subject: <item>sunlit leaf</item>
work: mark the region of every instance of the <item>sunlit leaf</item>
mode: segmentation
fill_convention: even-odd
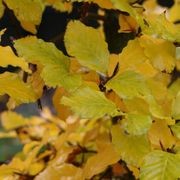
[[[15,41],[15,47],[18,52],[19,55],[23,57],[29,62],[36,64],[36,63],[40,63],[44,67],[42,71],[41,75],[47,85],[55,87],[56,86],[62,86],[68,89],[74,88],[78,87],[81,83],[81,79],[78,75],[70,74],[69,71],[69,58],[62,53],[61,51],[56,48],[54,44],[45,42],[42,40],[35,37],[25,37],[27,38],[20,39]]]
[[[171,126],[170,128],[171,128],[176,137],[180,139],[180,122],[176,123],[176,124]]]
[[[108,50],[107,45],[100,31],[95,29],[91,27],[86,26],[79,21],[70,21],[68,25],[66,30],[65,37],[65,45],[69,55],[74,56],[79,61],[81,65],[85,66],[93,70],[106,74],[107,72],[109,60],[109,54]]]
[[[8,46],[4,47],[0,46],[0,58],[1,56],[0,62],[0,66],[3,67],[7,67],[9,65],[22,68],[23,70],[27,72],[31,72],[29,68],[28,67],[28,63],[26,62],[25,61],[23,58],[18,57],[13,53],[12,49]]]
[[[144,135],[138,136],[130,135],[125,133],[122,128],[118,125],[117,125],[113,127],[111,131],[112,135],[112,141],[114,145],[116,150],[121,157],[127,164],[133,165],[138,167],[141,163],[145,155],[150,152],[150,147],[146,137]]]
[[[170,153],[156,150],[157,151],[153,151],[146,156],[143,163],[141,167],[140,174],[140,179],[145,180],[150,180],[154,179],[161,180],[175,180],[179,178],[180,176],[180,170],[179,172],[180,166],[180,156],[175,154]]]
[[[8,94],[9,96],[15,100],[18,104],[21,103],[25,103],[34,102],[37,98],[35,93],[31,86],[25,83],[19,78],[17,74],[6,72],[2,74],[0,74],[0,95]]]
[[[150,127],[152,123],[152,120],[150,116],[149,115],[137,114],[133,113],[129,113],[126,118],[122,121],[122,125],[125,130],[130,134],[135,135],[141,135],[147,133],[147,132]]]
[[[146,85],[144,77],[139,74],[132,71],[127,71],[123,73],[117,75],[109,81],[108,82],[106,85],[106,86],[108,89],[112,89],[121,97],[126,99],[127,98],[140,97],[148,94],[149,92],[149,90]]]
[[[162,39],[152,38],[148,36],[143,36],[138,40],[140,41],[140,45],[144,48],[144,52],[146,56],[147,56],[154,67],[161,71],[165,71],[169,73],[174,69],[175,65],[175,54],[176,50],[174,45],[170,42]]]
[[[167,40],[172,42],[177,41],[175,42],[180,42],[180,27],[167,20],[164,13],[163,14],[157,15],[153,15],[149,16],[149,14],[146,18],[146,20],[148,24],[148,26],[145,26],[147,27],[143,29],[143,33],[146,34],[151,35],[155,35],[159,37]]]
[[[110,115],[115,116],[119,114],[115,104],[111,101],[106,98],[103,93],[96,90],[91,89],[87,87],[79,89],[75,92],[69,97],[63,97],[61,101],[62,105],[63,104],[71,107],[71,110],[82,117],[87,118],[99,118],[104,116],[105,115]]]
[[[26,30],[30,32],[35,34],[37,32],[36,27],[36,26],[40,24],[42,16],[42,14],[44,10],[44,6],[41,0],[7,0],[3,0],[8,7],[10,9],[13,11],[16,17],[20,22],[22,27]],[[33,14],[32,12],[33,9]]]
[[[143,76],[151,77],[155,76],[157,74],[157,70],[152,66],[147,56],[145,55],[144,50],[141,46],[138,37],[137,39],[131,40],[129,41],[127,45],[119,55],[119,58],[120,72],[123,72],[128,70],[132,70],[139,73],[145,75]]]

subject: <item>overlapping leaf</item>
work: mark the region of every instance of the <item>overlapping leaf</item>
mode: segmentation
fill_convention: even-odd
[[[166,152],[155,150],[157,151],[153,151],[146,156],[142,165],[140,172],[140,179],[145,180],[150,180],[154,179],[161,180],[175,180],[179,178],[180,177],[180,173],[179,168],[180,170],[180,157],[178,154],[174,154]]]
[[[132,71],[126,71],[122,73],[117,75],[109,81],[108,82],[106,85],[106,86],[108,89],[112,89],[121,97],[127,99],[125,98],[141,97],[146,95],[150,92],[145,82],[145,78],[141,75]]]
[[[37,98],[35,93],[31,86],[25,83],[19,78],[17,74],[9,73],[10,72],[6,72],[2,74],[0,74],[0,95],[8,94],[9,96],[15,100],[17,104],[24,103],[34,102]]]
[[[95,70],[104,74],[108,73],[107,72],[109,60],[109,54],[108,50],[107,45],[100,31],[91,27],[86,26],[79,21],[72,21],[68,23],[67,29],[65,35],[65,45],[69,55],[74,56],[79,61],[81,65],[85,66],[93,70]]]
[[[20,67],[25,71],[27,72],[31,72],[29,68],[28,67],[28,63],[26,62],[25,61],[23,58],[18,57],[13,53],[12,49],[8,46],[4,47],[0,46],[0,58],[1,56],[0,62],[0,66],[3,67],[7,67],[8,65]]]
[[[146,134],[152,123],[152,120],[150,116],[148,115],[140,114],[131,113],[127,114],[127,115],[126,119],[123,120],[122,125],[122,126],[129,134],[134,135],[139,135]]]
[[[7,0],[3,0],[8,7],[10,9],[13,11],[16,17],[20,22],[22,27],[26,30],[30,32],[35,34],[37,30],[36,31],[36,26],[40,24],[42,16],[42,14],[44,10],[44,5],[41,0]],[[33,14],[32,12],[33,9]]]
[[[44,66],[42,73],[41,74],[41,75],[47,85],[55,87],[56,86],[62,86],[68,89],[72,89],[77,87],[81,84],[81,80],[79,76],[78,75],[70,74],[69,71],[69,58],[66,56],[60,51],[51,43],[44,42],[44,41],[35,37],[25,37],[27,38],[20,39],[16,41],[15,42],[15,47],[18,52],[19,55],[23,57],[29,62],[36,64],[38,63]]]
[[[106,98],[103,93],[96,90],[94,90],[88,87],[84,87],[79,89],[75,92],[69,97],[63,97],[61,101],[61,103],[65,105],[70,106],[71,110],[82,117],[87,118],[99,118],[104,116],[105,115],[110,115],[115,116],[121,113],[117,111],[117,109],[115,104],[111,101]]]
[[[129,165],[140,166],[141,163],[145,155],[150,152],[150,147],[147,138],[143,135],[138,136],[130,135],[126,134],[123,130],[119,125],[117,125],[113,127],[111,131],[112,135],[112,141],[117,151],[123,160]]]

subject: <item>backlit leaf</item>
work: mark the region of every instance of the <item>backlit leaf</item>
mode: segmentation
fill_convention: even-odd
[[[126,118],[122,121],[122,125],[125,130],[130,134],[135,135],[141,135],[147,133],[147,132],[150,127],[152,123],[152,120],[150,116],[149,115],[137,114],[133,113],[129,113]]]
[[[19,55],[23,57],[29,62],[36,64],[36,63],[40,63],[44,67],[42,71],[41,75],[47,85],[55,87],[56,86],[62,86],[68,89],[68,90],[72,88],[72,89],[77,87],[81,84],[81,80],[79,76],[78,75],[70,74],[69,71],[69,58],[62,53],[61,51],[56,48],[54,44],[45,42],[43,40],[30,36],[32,37],[28,37],[21,39],[15,41],[15,47],[18,52]]]
[[[173,132],[174,133],[176,137],[180,139],[180,122],[178,122],[174,125],[173,125],[170,127]]]
[[[146,137],[144,135],[138,136],[130,135],[125,133],[122,128],[118,125],[115,126],[114,125],[111,131],[112,137],[112,141],[114,145],[116,150],[123,160],[129,165],[133,165],[137,167],[140,165],[145,155],[150,152],[150,147]]]
[[[174,45],[170,42],[162,39],[152,38],[148,36],[143,36],[138,40],[140,41],[140,45],[144,48],[144,52],[146,56],[147,56],[154,67],[161,71],[165,71],[164,70],[169,73],[174,69],[175,65],[175,56],[176,50]]]
[[[104,116],[105,115],[110,115],[115,116],[121,113],[117,111],[117,109],[115,104],[111,101],[106,98],[103,93],[96,90],[91,89],[91,88],[86,87],[84,88],[80,88],[69,97],[63,97],[61,101],[61,103],[67,106],[70,106],[71,110],[80,116],[84,118],[99,118]]]
[[[174,24],[166,19],[165,14],[161,14],[159,15],[148,15],[146,18],[147,24],[148,22],[148,27],[144,28],[143,31],[144,34],[153,35],[155,35],[159,37],[167,40],[170,41],[175,42],[173,41],[180,42],[180,27]]]
[[[2,0],[5,2],[9,9],[11,9],[14,13],[16,17],[20,22],[22,27],[26,30],[30,32],[35,34],[37,30],[36,31],[36,26],[40,24],[43,11],[44,11],[44,6],[41,0],[32,0]],[[33,9],[33,14],[32,12]]]
[[[153,151],[146,156],[143,163],[141,167],[140,174],[140,179],[145,180],[150,180],[154,179],[159,180],[177,180],[180,176],[180,170],[179,172],[180,166],[180,157],[178,154],[174,154],[166,152],[155,150],[157,151]]]
[[[29,68],[28,67],[28,63],[26,62],[25,61],[23,58],[18,57],[13,53],[12,49],[8,46],[4,47],[0,46],[0,58],[1,56],[0,62],[0,66],[3,67],[7,67],[8,65],[20,67],[25,71],[27,72],[31,72]]]
[[[79,21],[70,21],[68,25],[66,30],[65,37],[65,45],[69,55],[73,56],[79,61],[81,65],[85,66],[93,70],[106,74],[108,69],[109,58],[109,54],[108,50],[107,45],[100,31],[95,29],[91,27],[86,26]]]
[[[21,103],[26,103],[33,102],[37,99],[36,95],[33,90],[32,87],[25,83],[19,78],[17,74],[9,73],[10,72],[6,72],[2,74],[0,74],[0,95],[8,94],[9,96],[15,100],[18,104]]]
[[[141,75],[132,71],[127,71],[117,75],[109,81],[108,82],[106,85],[106,86],[108,89],[112,89],[121,97],[126,99],[136,97],[141,97],[148,94],[149,92],[149,90],[146,85],[144,77]]]

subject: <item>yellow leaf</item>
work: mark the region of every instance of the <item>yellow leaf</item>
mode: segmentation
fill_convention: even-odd
[[[154,148],[158,148],[161,149],[161,143],[163,147],[164,149],[165,147],[165,151],[167,148],[172,148],[175,143],[175,138],[172,134],[171,131],[168,126],[165,120],[155,120],[155,121],[152,125],[148,133],[148,136],[151,143]]]
[[[27,119],[21,116],[21,115],[11,111],[5,111],[7,112],[3,112],[1,115],[1,121],[2,125],[6,130],[10,130],[15,129],[19,127],[23,126],[27,124]]]
[[[79,180],[83,180],[82,177],[82,171],[81,169],[70,164],[63,163],[65,164],[58,166],[49,166],[42,172],[37,176],[36,176],[35,180],[60,180],[60,179],[64,180],[68,179]]]
[[[0,66],[3,67],[7,67],[8,65],[20,67],[25,71],[30,73],[31,71],[28,66],[28,63],[26,62],[25,61],[23,58],[18,57],[13,53],[12,49],[8,46],[5,47],[1,46],[0,47],[0,58],[1,56],[0,62]]]
[[[129,33],[130,32],[135,32],[137,31],[138,25],[136,21],[133,17],[124,15],[122,14],[120,14],[119,17],[119,23],[120,27],[119,32]]]
[[[43,88],[45,85],[45,84],[41,76],[40,75],[42,71],[42,67],[38,66],[37,67],[37,68],[35,72],[31,74],[32,75],[28,77],[27,82],[32,85],[33,88],[35,93],[36,93],[38,99],[39,98],[42,96],[43,92]]]
[[[54,94],[53,99],[53,104],[58,114],[58,117],[63,120],[67,119],[70,114],[72,113],[70,109],[66,106],[60,103],[61,99],[63,96],[67,96],[68,94],[68,93],[62,86],[61,88],[57,88]]]
[[[46,164],[42,161],[38,162],[36,162],[31,164],[28,171],[29,175],[35,176],[36,175],[44,169],[45,165]]]
[[[180,7],[180,1],[179,0],[175,0],[175,4],[171,7],[173,8],[170,8],[169,13],[169,19],[171,22],[175,22],[180,20],[180,15],[179,11]]]
[[[88,159],[83,170],[83,176],[85,179],[89,179],[93,177],[94,175],[99,174],[99,173],[104,171],[108,166],[116,163],[120,158],[116,151],[115,150],[112,144],[108,143],[110,144],[105,144],[104,149]]]
[[[142,74],[148,77],[152,77],[156,75],[157,74],[157,70],[150,64],[149,60],[146,55],[145,57],[144,50],[140,45],[138,37],[137,39],[129,41],[127,46],[124,48],[121,54],[119,54],[119,60],[120,72],[123,72],[128,70],[132,70]]]
[[[140,40],[139,38],[140,45],[144,48],[144,52],[146,56],[147,56],[154,67],[161,71],[165,71],[169,73],[172,72],[175,66],[175,55],[176,51],[175,46],[171,42],[161,39],[153,38],[149,36],[141,36]]]
[[[18,76],[19,75],[12,73],[6,72],[2,74],[0,74],[0,95],[8,94],[9,96],[15,100],[17,104],[23,103],[27,103],[36,101],[37,98],[35,93],[31,86],[30,86],[22,81]]]
[[[116,67],[119,62],[119,56],[116,54],[110,54],[109,61],[108,71],[108,75],[110,78],[113,74]]]
[[[26,30],[30,32],[35,34],[37,30],[36,31],[36,26],[40,24],[43,11],[44,11],[44,6],[41,0],[5,0],[4,1],[8,7],[10,9],[13,11],[16,17],[20,22],[22,27]],[[33,14],[32,12],[33,9]]]

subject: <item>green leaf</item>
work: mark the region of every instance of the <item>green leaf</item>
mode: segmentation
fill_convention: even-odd
[[[138,167],[141,163],[145,155],[150,152],[150,147],[147,138],[143,135],[139,136],[129,135],[124,132],[122,128],[118,125],[114,126],[113,126],[111,131],[112,137],[112,141],[117,151],[123,160],[129,165],[133,165]]]
[[[141,75],[132,71],[126,71],[122,73],[117,75],[109,81],[108,82],[106,85],[106,86],[108,89],[112,89],[121,97],[125,99],[130,99],[134,97],[142,97],[147,94],[150,93],[148,88],[146,85],[144,77]]]
[[[86,88],[81,88],[76,91],[69,97],[63,97],[61,101],[61,103],[65,105],[70,106],[71,110],[77,114],[78,115],[84,118],[99,118],[105,116],[103,115],[108,115],[115,116],[121,113],[117,111],[117,109],[115,104],[111,101],[106,98],[102,92],[95,90],[92,89],[88,87],[84,87]]]
[[[0,74],[0,95],[8,94],[9,96],[15,100],[17,104],[23,103],[27,103],[36,101],[37,98],[35,93],[31,86],[25,83],[19,78],[17,74],[6,72],[2,74]]]
[[[176,179],[180,178],[180,157],[179,155],[161,151],[157,150],[154,150],[156,151],[153,151],[146,156],[143,163],[141,167],[140,174],[140,179],[143,180],[178,180]]]
[[[7,7],[13,11],[16,17],[20,22],[22,27],[26,30],[30,32],[35,34],[37,32],[36,27],[36,26],[40,24],[42,16],[44,9],[44,5],[41,0],[7,0],[3,0]]]
[[[148,115],[141,114],[129,113],[126,118],[122,121],[122,125],[123,127],[129,134],[134,135],[141,135],[147,133],[147,132],[151,125],[152,124],[152,120],[150,116]]]
[[[18,52],[19,55],[25,58],[28,62],[36,64],[40,63],[44,67],[42,72],[41,75],[47,85],[53,87],[58,86],[62,86],[69,90],[69,89],[73,89],[81,85],[81,80],[80,76],[74,74],[70,74],[69,71],[69,64],[70,66],[69,58],[62,53],[62,52],[57,49],[53,43],[49,43],[45,42],[42,40],[32,36],[21,39],[15,41],[15,47]]]
[[[1,121],[2,125],[6,130],[10,130],[15,129],[19,127],[23,126],[27,124],[27,119],[21,116],[21,115],[11,111],[6,111],[2,113],[1,116]]]
[[[65,45],[69,55],[74,56],[78,60],[80,64],[89,68],[96,71],[106,74],[108,69],[109,58],[109,54],[107,44],[104,39],[100,31],[95,29],[91,27],[86,26],[79,21],[72,21],[68,24],[67,29],[65,35]]]

